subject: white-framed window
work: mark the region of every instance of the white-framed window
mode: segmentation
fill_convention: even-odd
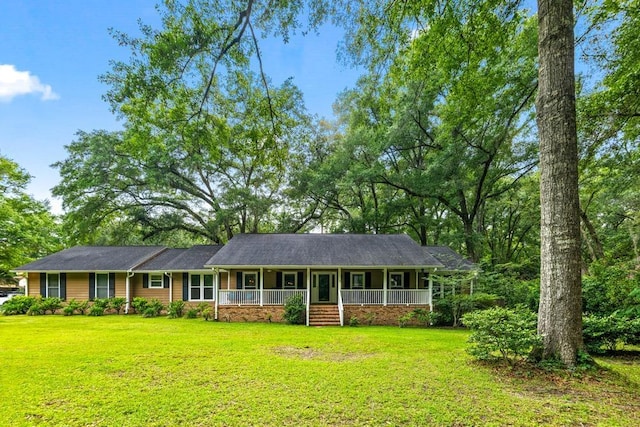
[[[259,273],[251,271],[253,272],[243,272],[242,277],[242,284],[244,289],[257,289],[258,287],[258,274]]]
[[[164,285],[163,280],[163,274],[149,274],[149,280],[148,287],[151,288],[163,288]]]
[[[46,280],[46,297],[60,297],[60,277],[59,273],[47,273]]]
[[[109,273],[95,273],[95,297],[100,299],[104,298],[108,298],[112,296],[109,295]]]
[[[351,288],[354,289],[364,289],[365,287],[365,274],[362,272],[359,272],[355,273],[351,273]]]
[[[298,275],[295,271],[290,273],[283,273],[283,288],[286,289],[296,289],[297,287],[297,279]]]
[[[212,274],[190,274],[190,300],[214,300],[214,282]]]
[[[404,274],[401,272],[391,272],[389,276],[389,288],[392,289],[400,289],[404,288]]]

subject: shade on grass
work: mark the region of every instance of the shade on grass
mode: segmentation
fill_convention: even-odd
[[[619,365],[608,359],[611,371],[601,373],[602,377],[545,379],[508,375],[472,361],[465,353],[466,331],[380,327],[338,328],[317,328],[272,324],[219,323],[182,319],[146,319],[135,316],[80,317],[44,316],[38,317],[17,316],[0,318],[0,359],[2,363],[0,398],[4,403],[0,417],[4,425],[345,425],[550,425],[591,424],[635,425],[640,414],[638,364]]]

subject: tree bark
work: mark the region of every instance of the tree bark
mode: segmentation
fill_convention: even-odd
[[[538,331],[543,340],[542,358],[557,358],[570,368],[576,365],[577,352],[582,346],[580,228],[575,92],[573,15],[573,4],[571,0],[538,0],[539,52],[539,90],[536,101],[537,121],[540,141],[541,255],[540,302],[538,320]]]

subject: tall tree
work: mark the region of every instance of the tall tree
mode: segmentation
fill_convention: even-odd
[[[578,166],[575,91],[573,2],[569,0],[538,0],[539,89],[536,103],[538,128],[540,143],[541,251],[541,287],[538,323],[538,331],[543,340],[542,358],[558,358],[567,366],[575,366],[578,350],[582,347],[580,225],[578,185]]]
[[[56,219],[49,211],[48,202],[38,201],[26,193],[26,187],[30,181],[31,176],[15,162],[8,158],[0,155],[0,281],[12,280],[11,269],[37,258],[47,255],[61,248],[62,242],[58,223]]]

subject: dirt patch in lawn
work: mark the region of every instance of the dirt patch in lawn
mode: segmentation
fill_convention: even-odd
[[[306,360],[322,360],[338,362],[361,360],[372,356],[371,354],[351,352],[335,352],[307,346],[298,347],[292,346],[280,346],[273,349],[274,353],[280,356],[292,358],[296,358]]]

